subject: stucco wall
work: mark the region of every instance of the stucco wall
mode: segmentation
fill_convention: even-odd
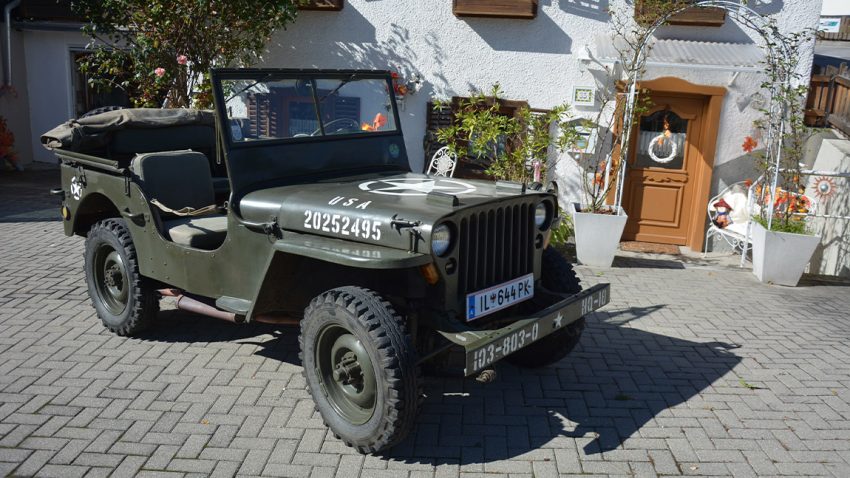
[[[419,74],[424,80],[423,90],[406,100],[402,121],[412,168],[420,171],[425,160],[422,143],[425,128],[426,102],[433,96],[465,95],[472,88],[487,88],[495,82],[500,82],[507,98],[527,100],[533,107],[547,108],[568,100],[574,85],[593,85],[591,74],[574,53],[588,44],[592,50],[597,36],[608,32],[606,9],[631,9],[632,0],[556,0],[541,2],[537,18],[533,20],[458,18],[452,14],[450,0],[423,0],[405,3],[368,0],[347,0],[342,12],[302,12],[295,24],[275,35],[264,63],[268,66],[304,68],[393,68],[405,74]],[[758,73],[740,73],[730,85],[733,73],[682,68],[650,69],[646,77],[676,76],[694,83],[728,87],[729,91],[723,106],[716,159],[717,173],[713,188],[749,173],[749,162],[740,159],[740,146],[757,113],[744,101],[755,93],[760,82]],[[773,0],[753,6],[762,13],[776,15],[782,28],[798,29],[816,25],[820,14],[821,0],[800,2]],[[668,27],[659,32],[659,37],[715,41],[753,42],[751,33],[728,20],[721,28]],[[577,199],[580,188],[578,170],[568,157],[558,162],[557,173],[570,199]],[[803,65],[811,62],[813,44],[801,51]],[[579,115],[592,116],[593,108],[578,108]]]
[[[81,33],[44,31],[23,31],[24,39],[30,116],[31,142],[34,161],[55,162],[54,156],[41,146],[40,139],[41,134],[74,116],[73,109],[71,50],[84,48],[88,40]]]

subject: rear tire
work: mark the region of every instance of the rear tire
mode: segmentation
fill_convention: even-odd
[[[579,342],[586,323],[583,317],[578,320],[526,347],[506,357],[505,360],[514,365],[525,368],[538,368],[547,366],[559,361],[568,355]],[[543,251],[542,283],[545,288],[554,292],[572,294],[579,293],[582,289],[578,278],[570,263],[559,253],[555,249],[550,247]]]
[[[354,287],[342,287],[325,292],[314,299],[305,311],[299,339],[301,360],[307,387],[326,426],[347,445],[363,453],[372,453],[392,447],[404,439],[412,429],[418,412],[421,394],[421,379],[414,348],[405,324],[389,303],[370,290]]]
[[[107,219],[94,224],[88,234],[85,244],[85,274],[90,298],[104,326],[117,335],[126,336],[135,334],[149,327],[159,311],[159,296],[149,280],[139,273],[137,254],[125,222],[121,219]]]

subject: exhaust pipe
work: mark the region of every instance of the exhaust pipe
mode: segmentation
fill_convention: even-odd
[[[177,308],[186,311],[207,316],[218,319],[236,323],[240,323],[244,322],[244,317],[237,317],[235,313],[224,311],[182,294],[177,300]]]
[[[157,290],[162,297],[173,297],[177,299],[176,305],[178,309],[189,312],[235,323],[244,323],[245,319],[244,316],[238,316],[234,313],[222,310],[193,298],[186,295],[181,290],[169,288]]]

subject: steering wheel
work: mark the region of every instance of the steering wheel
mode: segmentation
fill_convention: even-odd
[[[338,119],[331,121],[324,125],[325,133],[330,134],[336,133],[343,130],[348,129],[352,132],[358,132],[361,130],[359,122],[351,118],[338,118]],[[314,131],[310,136],[316,136],[321,132],[321,128]]]

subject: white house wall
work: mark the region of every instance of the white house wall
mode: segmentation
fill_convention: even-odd
[[[41,146],[40,139],[41,134],[74,116],[72,83],[71,50],[84,48],[88,40],[81,33],[67,32],[38,31],[23,31],[24,38],[30,117],[31,140],[33,159],[40,162],[56,162],[53,154]]]
[[[527,100],[532,107],[547,108],[567,101],[574,85],[593,85],[593,78],[575,54],[587,44],[593,48],[596,36],[609,32],[607,8],[632,10],[632,1],[621,0],[555,0],[541,3],[535,20],[454,17],[451,0],[421,0],[410,2],[347,0],[342,12],[302,12],[295,23],[275,35],[264,61],[266,66],[305,68],[392,68],[405,75],[418,74],[424,81],[422,90],[406,100],[402,118],[411,165],[414,170],[421,170],[424,162],[423,140],[426,124],[426,102],[432,98],[466,94],[472,89],[486,89],[496,82],[500,82],[506,98]],[[684,68],[650,69],[647,77],[677,76],[693,83],[728,87],[729,91],[723,106],[716,159],[719,175],[733,179],[747,169],[748,163],[740,159],[743,137],[750,132],[756,113],[750,106],[740,110],[737,99],[752,97],[761,81],[755,73],[741,73],[729,87],[733,73]],[[782,28],[800,29],[817,24],[821,7],[821,0],[805,1],[773,0],[768,4],[759,4],[754,7],[764,13],[776,15]],[[666,27],[658,37],[711,41],[753,42],[754,35],[728,20],[721,28]],[[575,165],[567,159],[557,166],[559,179],[574,199],[578,199],[579,179]],[[813,44],[801,51],[803,65],[810,63]],[[591,116],[594,108],[577,108],[580,115]],[[712,182],[715,189],[723,179],[719,177]]]

